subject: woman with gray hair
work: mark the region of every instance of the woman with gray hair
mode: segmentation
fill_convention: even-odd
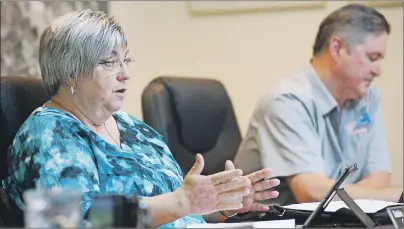
[[[279,180],[262,180],[270,174],[268,168],[243,177],[241,170],[235,168],[231,161],[226,162],[226,171],[206,176],[200,175],[205,163],[201,155],[197,155],[195,164],[183,180],[180,168],[170,152],[161,135],[142,122],[120,110],[127,90],[126,81],[130,79],[128,65],[132,63],[127,46],[127,38],[119,24],[111,17],[103,13],[86,10],[67,14],[57,19],[41,33],[39,59],[43,81],[51,99],[33,112],[20,128],[9,151],[9,177],[1,183],[19,207],[23,208],[22,194],[25,190],[37,187],[48,188],[77,189],[83,192],[82,214],[86,213],[91,205],[91,197],[95,195],[137,195],[149,207],[152,226],[173,227],[184,227],[192,223],[204,223],[206,219],[212,221],[224,221],[226,217],[241,212],[270,210],[267,206],[258,201],[277,197],[278,192],[269,190],[279,184]]]

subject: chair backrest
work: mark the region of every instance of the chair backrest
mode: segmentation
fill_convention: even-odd
[[[18,208],[14,201],[11,200],[6,192],[0,186],[0,228],[6,227],[13,228],[22,228],[25,226],[24,223],[24,212]]]
[[[0,113],[1,124],[0,137],[0,180],[6,176],[6,168],[7,148],[11,145],[15,135],[23,123],[36,108],[41,106],[49,99],[48,97],[41,78],[27,77],[1,77],[1,82]]]
[[[178,77],[163,76],[155,79],[149,83],[142,93],[142,109],[144,122],[160,133],[165,139],[169,148],[183,171],[184,175],[189,171],[195,161],[195,156],[198,152],[203,155],[205,160],[205,166],[202,174],[211,174],[225,170],[225,161],[229,159],[233,160],[241,140],[241,136],[238,124],[236,119],[231,101],[224,86],[217,80],[209,79]]]
[[[0,116],[1,121],[0,140],[0,180],[4,179],[7,174],[7,151],[21,125],[36,108],[41,106],[50,98],[48,97],[41,78],[25,77],[1,77]],[[9,197],[1,187],[0,190],[0,227],[24,227],[23,217],[23,213]]]

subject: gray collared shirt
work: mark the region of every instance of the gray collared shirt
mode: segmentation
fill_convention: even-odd
[[[281,178],[302,173],[322,173],[331,179],[336,179],[346,166],[356,163],[359,170],[346,179],[346,183],[355,183],[374,171],[380,171],[391,172],[389,156],[385,137],[381,107],[381,96],[374,84],[369,88],[366,96],[357,101],[348,101],[343,108],[339,109],[337,103],[328,90],[318,77],[313,68],[310,66],[301,70],[291,77],[284,78],[265,95],[259,102],[250,121],[247,133],[240,146],[235,159],[235,165],[247,174],[263,168],[269,168],[273,170],[271,177],[277,177]],[[293,196],[282,178],[282,183],[278,188],[281,196],[273,202],[281,204],[290,204],[295,203]]]

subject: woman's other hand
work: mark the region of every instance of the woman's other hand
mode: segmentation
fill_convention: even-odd
[[[235,213],[241,213],[251,211],[268,211],[270,206],[263,204],[259,201],[272,199],[278,197],[279,193],[280,192],[271,190],[273,188],[279,185],[280,181],[278,179],[274,179],[266,180],[265,178],[269,176],[271,172],[271,169],[263,169],[258,171],[257,171],[245,176],[250,182],[248,182],[249,184],[250,193],[242,198],[243,207],[239,209],[231,211],[227,211],[227,215],[231,215]],[[226,171],[236,170],[234,164],[229,159],[225,165]]]
[[[175,191],[175,195],[179,204],[183,209],[183,215],[194,214],[208,214],[214,212],[226,210],[234,210],[242,208],[243,204],[240,202],[234,202],[228,201],[234,199],[242,199],[241,197],[251,194],[249,186],[251,186],[250,179],[242,176],[242,170],[238,169],[234,169],[207,176],[201,175],[201,173],[204,167],[204,160],[201,154],[197,154],[195,163],[184,179],[182,185]]]

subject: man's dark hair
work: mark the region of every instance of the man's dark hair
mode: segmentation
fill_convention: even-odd
[[[383,32],[390,33],[390,25],[382,14],[370,7],[359,4],[350,4],[334,11],[322,21],[317,34],[313,48],[313,55],[316,55],[322,52],[328,45],[331,37],[335,35],[340,36],[348,47],[348,50],[355,45],[362,43],[369,34],[379,34]]]

